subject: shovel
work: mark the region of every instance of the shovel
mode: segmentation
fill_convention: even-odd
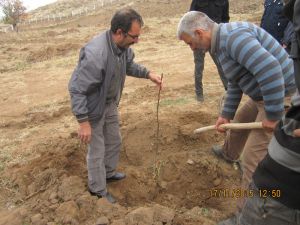
[[[229,123],[220,125],[220,127],[226,130],[229,129],[262,129],[262,122],[254,122],[250,123]],[[215,125],[211,125],[211,126],[202,127],[194,130],[194,134],[198,134],[204,132],[212,130],[216,130]]]

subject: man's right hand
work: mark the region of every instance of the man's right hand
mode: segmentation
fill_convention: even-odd
[[[90,142],[91,138],[91,127],[89,122],[87,121],[85,122],[83,122],[79,124],[80,126],[78,130],[78,136],[80,140],[84,143],[88,144]]]
[[[226,130],[220,127],[220,125],[228,123],[230,123],[230,120],[227,119],[223,117],[219,116],[217,121],[216,122],[215,126],[218,131],[224,133]]]
[[[295,129],[297,130],[293,130],[295,131],[293,132],[295,137],[300,137],[300,129]]]

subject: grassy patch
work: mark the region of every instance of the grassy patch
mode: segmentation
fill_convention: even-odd
[[[178,105],[185,105],[191,102],[191,99],[187,97],[180,97],[182,98],[170,99],[162,99],[160,103],[160,105],[164,107]]]

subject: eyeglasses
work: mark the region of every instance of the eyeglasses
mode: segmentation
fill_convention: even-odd
[[[138,39],[140,35],[132,35],[128,33],[124,32],[124,34],[129,36],[133,39]]]

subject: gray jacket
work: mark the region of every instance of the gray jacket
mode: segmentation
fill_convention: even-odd
[[[116,71],[116,64],[120,63],[121,76],[122,82],[121,80],[120,94],[121,96],[125,80],[126,74],[140,78],[148,78],[149,71],[144,67],[133,62],[134,56],[133,51],[129,48],[122,51],[116,47],[112,40],[111,32],[108,30],[97,36],[85,45],[80,51],[79,59],[77,67],[75,69],[69,82],[69,89],[73,114],[74,114],[79,122],[90,121],[94,121],[98,120],[102,117],[106,103],[107,95],[111,82],[112,77]]]

